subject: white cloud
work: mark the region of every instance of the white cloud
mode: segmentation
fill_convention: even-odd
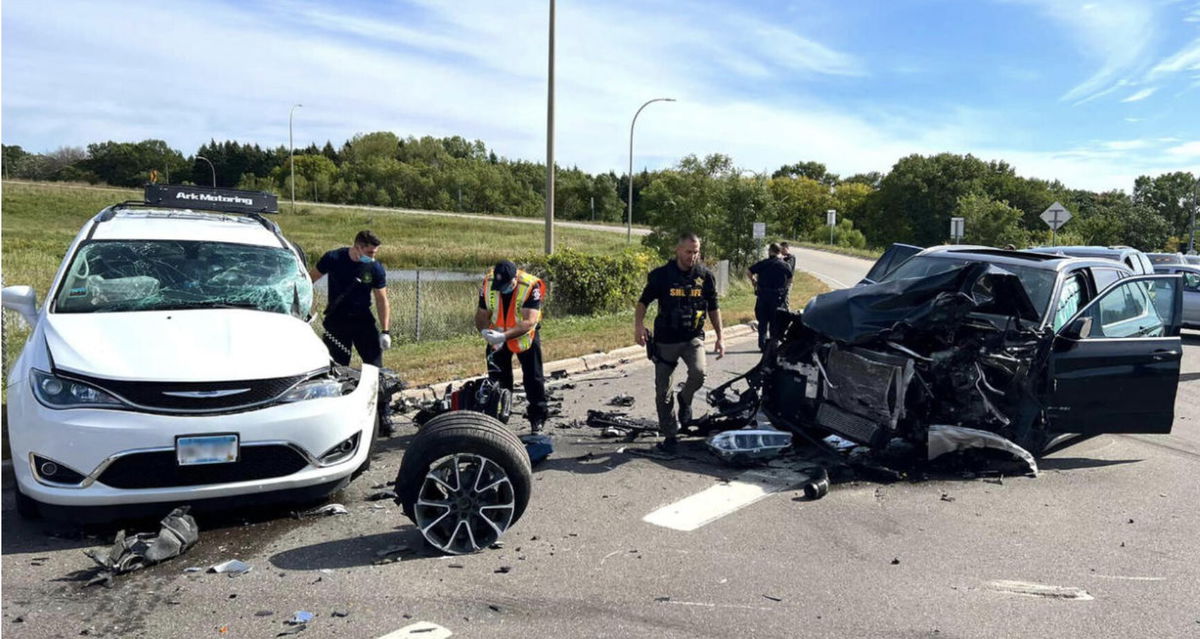
[[[1200,38],[1196,38],[1177,52],[1159,63],[1151,71],[1151,75],[1155,76],[1190,71],[1200,73]]]
[[[287,144],[287,109],[296,102],[296,145],[342,141],[359,132],[390,130],[402,135],[456,135],[483,139],[502,156],[536,160],[545,156],[546,19],[544,2],[450,4],[425,0],[405,20],[373,5],[371,17],[327,5],[278,1],[255,13],[241,6],[185,0],[164,4],[143,0],[118,5],[69,0],[55,2],[52,20],[34,0],[9,0],[4,7],[3,105],[6,143],[50,139],[48,147],[113,139],[161,138],[188,153],[211,138],[257,142],[271,146]],[[1142,147],[1102,147],[1085,151],[1032,151],[1008,146],[1013,130],[1006,113],[957,108],[931,98],[915,109],[883,100],[852,108],[816,97],[812,89],[767,97],[763,94],[798,79],[858,83],[871,72],[857,56],[785,27],[727,9],[714,23],[711,9],[687,4],[666,6],[650,1],[633,7],[559,3],[557,78],[557,161],[592,171],[625,170],[630,117],[643,100],[664,95],[680,102],[652,105],[638,119],[635,166],[669,166],[685,154],[728,153],[740,165],[758,171],[805,159],[819,160],[841,174],[888,169],[903,155],[949,151],[1008,161],[1027,175],[1054,178],[1082,188],[1128,188],[1135,176],[1157,166],[1126,155]]]
[[[1082,2],[1078,0],[1009,0],[1018,3],[1035,6],[1045,15],[1056,22],[1064,35],[1074,41],[1079,51],[1099,65],[1093,74],[1066,92],[1061,98],[1066,101],[1086,102],[1106,95],[1127,84],[1130,78],[1150,61],[1158,34],[1157,20],[1155,6],[1142,0],[1101,0],[1093,2]]]
[[[1196,158],[1200,157],[1200,141],[1194,141],[1175,146],[1165,150],[1170,156],[1185,158]]]
[[[1150,87],[1138,91],[1135,93],[1121,100],[1121,102],[1126,103],[1141,101],[1151,96],[1157,91],[1157,87]]]

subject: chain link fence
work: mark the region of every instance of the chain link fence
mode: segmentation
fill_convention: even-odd
[[[395,345],[440,340],[475,334],[474,319],[483,273],[439,270],[407,270],[388,272],[387,293],[390,309],[390,331]],[[325,280],[318,282],[313,312],[320,316],[328,302]]]

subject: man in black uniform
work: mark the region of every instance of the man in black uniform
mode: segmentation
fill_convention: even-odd
[[[503,259],[484,278],[475,315],[475,326],[487,342],[488,376],[509,390],[513,389],[512,357],[515,353],[521,365],[528,408],[527,416],[534,434],[541,431],[548,414],[539,331],[541,314],[546,294],[546,283],[538,277],[517,268],[513,262]]]
[[[787,264],[780,257],[780,245],[773,243],[768,247],[768,257],[752,265],[749,270],[749,279],[755,288],[756,296],[755,314],[758,322],[758,345],[760,350],[765,350],[769,338],[777,338],[777,335],[769,335],[777,308],[786,307],[792,273]]]
[[[644,347],[652,338],[655,353],[655,387],[659,427],[665,437],[659,447],[668,452],[675,451],[680,423],[691,422],[691,405],[694,395],[705,382],[706,357],[703,346],[705,317],[710,315],[716,338],[714,348],[719,360],[725,353],[715,282],[712,273],[699,263],[700,241],[696,234],[684,233],[678,239],[675,259],[651,271],[635,309],[635,341]],[[678,419],[675,415],[672,376],[681,359],[687,368],[687,379],[678,396]],[[644,322],[647,306],[653,302],[658,302],[658,312],[654,322],[654,333],[652,337],[647,333]]]
[[[390,308],[386,292],[386,270],[376,259],[381,241],[372,231],[362,230],[356,236],[352,246],[331,250],[323,255],[309,274],[314,283],[324,275],[328,275],[328,304],[323,315],[324,341],[332,359],[340,365],[349,365],[351,358],[351,348],[356,348],[363,362],[382,368],[382,351],[391,347],[391,339],[388,329],[390,318]],[[383,397],[381,385],[380,436],[393,435],[394,428],[385,408],[390,398]],[[372,295],[378,309],[380,330],[377,326],[371,311]]]
[[[332,250],[324,254],[309,273],[314,283],[324,275],[328,275],[328,302],[324,314],[325,342],[332,358],[341,365],[348,365],[351,358],[351,347],[355,348],[364,362],[378,367],[382,366],[382,351],[391,347],[391,340],[389,332],[390,308],[386,292],[386,270],[376,259],[381,240],[368,229],[357,233],[352,246]],[[380,330],[377,326],[371,311],[372,293],[378,308]]]

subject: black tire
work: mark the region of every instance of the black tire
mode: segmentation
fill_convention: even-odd
[[[501,525],[500,535],[518,521],[528,504],[532,487],[532,474],[531,465],[523,443],[499,421],[489,416],[469,411],[455,411],[438,416],[426,423],[417,434],[404,454],[396,480],[396,491],[405,515],[420,527],[416,506],[434,464],[444,465],[460,454],[465,459],[485,460],[477,472],[482,474],[486,466],[495,477],[501,472],[511,487],[511,516],[506,525]],[[472,552],[490,544],[479,544],[477,548],[453,549],[441,546],[423,529],[422,533],[430,544],[446,553]],[[499,467],[500,471],[488,466],[487,461]],[[476,543],[476,535],[471,535],[472,543]],[[508,485],[503,488],[508,495]]]
[[[15,489],[14,493],[17,512],[20,517],[27,520],[37,520],[42,518],[39,503],[21,491],[18,483],[14,482]]]

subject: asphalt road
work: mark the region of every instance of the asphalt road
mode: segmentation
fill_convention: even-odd
[[[365,502],[364,496],[393,477],[409,436],[388,441],[372,470],[335,498],[351,509],[348,516],[299,521],[265,511],[201,521],[201,542],[184,557],[119,579],[113,588],[82,588],[77,576],[91,564],[80,550],[105,546],[108,539],[48,537],[52,525],[18,519],[7,486],[3,503],[3,634],[24,637],[188,637],[272,637],[288,628],[282,621],[300,609],[318,615],[299,637],[378,637],[418,621],[434,622],[463,637],[787,637],[810,636],[977,637],[1015,636],[1104,637],[1200,635],[1200,551],[1196,549],[1200,498],[1200,334],[1188,337],[1173,434],[1166,436],[1099,436],[1043,458],[1041,476],[974,479],[955,477],[887,485],[865,481],[839,484],[821,501],[806,501],[796,488],[781,490],[722,517],[713,499],[706,505],[714,518],[688,533],[642,521],[649,513],[699,493],[737,499],[729,493],[754,477],[710,461],[697,441],[682,459],[666,461],[635,456],[627,450],[650,447],[652,439],[629,443],[597,437],[588,429],[554,428],[557,453],[535,469],[535,492],[528,511],[497,548],[466,557],[443,558],[421,548],[419,534],[391,502]],[[630,414],[648,419],[653,413],[650,369],[640,365],[567,379],[559,427],[625,392],[637,398]],[[710,363],[710,385],[752,367],[757,358],[748,340],[731,345],[731,355]],[[248,561],[254,570],[238,578],[183,572],[187,566],[208,566],[232,557]],[[1017,594],[1002,580],[1080,589],[1079,598]],[[398,543],[416,549],[395,564],[372,565],[378,551]]]

